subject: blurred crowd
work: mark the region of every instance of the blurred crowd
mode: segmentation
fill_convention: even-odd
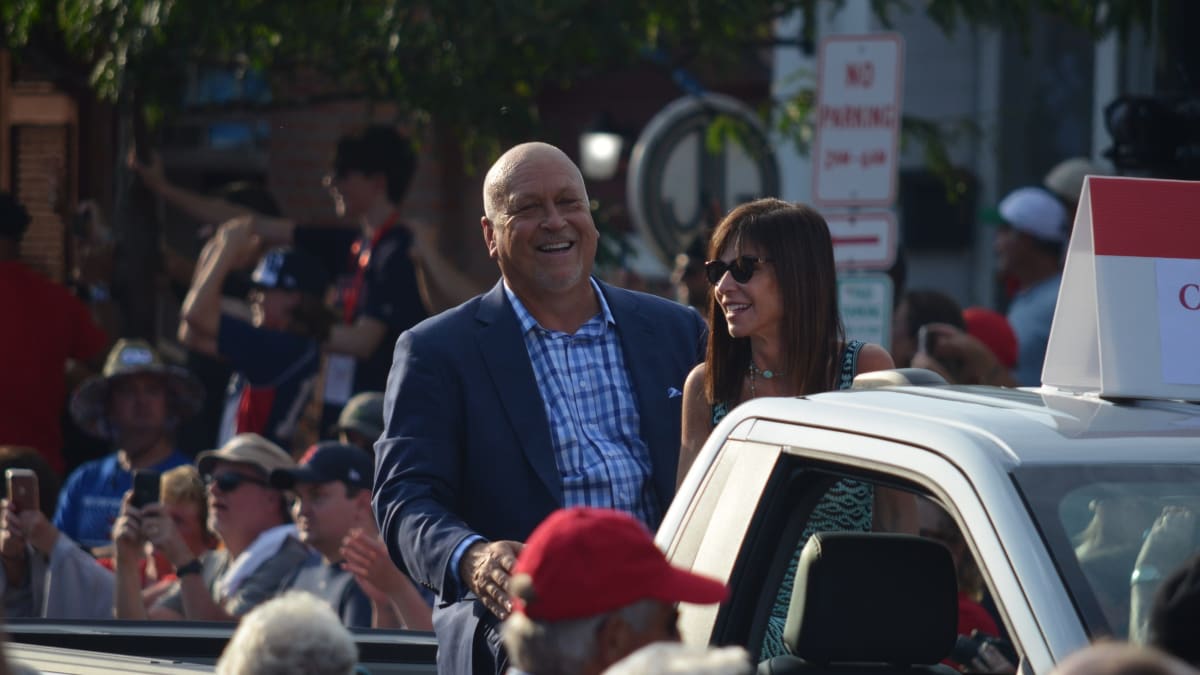
[[[832,246],[825,220],[811,208],[770,199],[736,206],[677,256],[671,300],[618,287],[592,275],[597,236],[582,178],[561,150],[540,143],[516,146],[496,161],[484,184],[483,238],[503,280],[488,292],[440,255],[435,228],[399,217],[417,162],[411,142],[391,127],[371,127],[341,139],[324,186],[350,227],[315,226],[283,217],[268,192],[242,184],[204,195],[173,185],[155,158],[128,161],[148,190],[195,220],[208,240],[196,260],[165,248],[165,273],[182,287],[175,351],[136,337],[112,340],[111,232],[94,204],[81,209],[85,247],[74,292],[38,276],[18,256],[29,216],[12,197],[0,194],[0,312],[21,328],[0,333],[0,446],[6,493],[0,523],[3,605],[7,617],[242,621],[219,672],[269,672],[249,645],[274,640],[293,642],[288,658],[346,673],[356,658],[344,626],[431,630],[438,612],[443,672],[647,672],[668,662],[689,664],[685,672],[749,672],[742,651],[631,654],[649,644],[678,638],[675,602],[719,603],[724,585],[670,566],[649,537],[708,433],[734,405],[757,396],[797,395],[848,387],[856,374],[895,367],[931,369],[952,384],[1038,385],[1076,201],[1088,165],[1063,165],[1041,185],[1018,188],[999,202],[995,261],[1006,291],[999,308],[963,307],[939,289],[907,289],[904,257],[890,270],[896,291],[889,348],[847,338],[838,319]],[[856,517],[830,506],[812,531],[888,529],[941,540],[953,554],[959,585],[959,633],[1004,638],[1000,620],[949,517],[934,504],[846,482],[840,502],[865,506]],[[1133,598],[1138,635],[1154,615],[1149,596]]]

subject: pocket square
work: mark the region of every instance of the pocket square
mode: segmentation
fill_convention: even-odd
[[[670,386],[667,390],[667,394],[669,399],[677,398],[682,396],[682,392],[678,389]]]

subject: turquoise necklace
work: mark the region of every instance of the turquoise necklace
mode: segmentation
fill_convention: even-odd
[[[784,374],[779,371],[773,371],[769,369],[765,369],[761,370],[751,361],[749,365],[749,381],[751,398],[756,397],[756,379],[760,373],[764,379],[769,380]]]

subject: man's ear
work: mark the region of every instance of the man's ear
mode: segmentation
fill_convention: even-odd
[[[605,669],[628,655],[632,650],[634,636],[630,627],[620,616],[613,614],[605,619],[597,630],[595,659],[599,671]]]
[[[485,216],[481,218],[481,224],[482,232],[488,252],[490,258],[494,260],[498,258],[498,251],[495,225]]]

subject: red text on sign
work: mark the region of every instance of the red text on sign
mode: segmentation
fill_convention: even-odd
[[[820,107],[818,121],[819,126],[847,129],[876,128],[893,128],[898,120],[895,106],[889,105],[870,106],[864,105],[842,105],[832,106],[824,105]]]
[[[1190,283],[1182,286],[1179,292],[1179,303],[1186,309],[1190,311],[1200,311],[1200,284],[1194,283]]]
[[[849,88],[859,87],[865,89],[870,88],[874,82],[874,64],[868,60],[864,62],[851,62],[846,64],[846,70],[845,85]]]
[[[824,165],[826,169],[851,164],[851,158],[849,151],[841,150],[826,150],[824,160]]]

